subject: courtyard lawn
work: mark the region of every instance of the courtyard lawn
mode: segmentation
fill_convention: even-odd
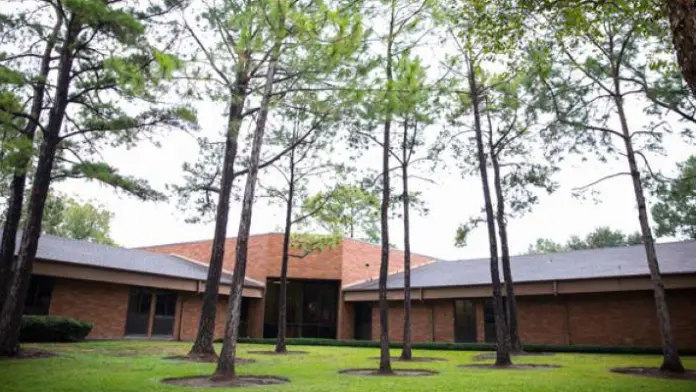
[[[242,344],[238,351],[243,358],[254,358],[256,362],[238,366],[239,373],[280,376],[290,379],[290,384],[234,389],[261,391],[388,391],[448,391],[503,392],[507,391],[592,392],[619,391],[696,392],[696,381],[664,380],[609,373],[609,368],[624,366],[658,366],[660,357],[655,356],[604,355],[590,354],[556,354],[552,356],[532,356],[515,359],[517,363],[557,364],[563,367],[558,369],[508,370],[466,369],[456,365],[473,363],[476,352],[414,350],[415,356],[442,357],[447,362],[405,363],[393,362],[393,368],[433,369],[441,374],[423,377],[379,377],[342,375],[337,372],[345,368],[376,368],[379,361],[371,359],[379,354],[376,348],[350,348],[294,346],[289,348],[310,352],[304,355],[276,356],[249,354],[248,350],[271,350],[272,346]],[[90,342],[75,344],[35,344],[26,346],[56,352],[60,357],[0,361],[0,390],[5,392],[90,391],[131,391],[135,392],[168,391],[174,392],[202,390],[161,384],[163,378],[213,373],[214,364],[206,364],[164,361],[161,357],[186,353],[191,343],[168,342],[126,341],[122,342]],[[688,369],[696,369],[696,357],[686,357],[684,362]]]

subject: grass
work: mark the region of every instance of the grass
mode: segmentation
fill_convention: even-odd
[[[598,392],[602,391],[681,392],[692,392],[696,390],[696,381],[662,380],[609,373],[608,368],[624,366],[659,366],[660,356],[640,355],[556,354],[552,356],[525,357],[515,359],[520,363],[545,363],[561,365],[561,369],[527,370],[490,370],[457,368],[457,365],[472,363],[477,352],[416,350],[414,355],[447,358],[447,362],[413,363],[393,363],[393,368],[419,368],[437,370],[440,374],[427,377],[362,377],[337,374],[341,368],[377,368],[378,361],[369,358],[378,355],[377,349],[371,348],[316,347],[305,346],[291,348],[308,351],[308,355],[274,356],[247,354],[248,350],[267,350],[272,348],[267,345],[242,344],[238,351],[241,357],[257,359],[255,363],[238,366],[238,373],[282,376],[291,379],[290,384],[262,387],[255,387],[236,390],[273,391],[358,391],[385,390],[390,392],[403,391],[455,391],[498,392],[513,391],[536,392]],[[59,357],[37,359],[0,361],[0,389],[5,392],[50,392],[128,391],[139,392],[161,391],[176,392],[195,390],[159,383],[162,378],[207,374],[212,373],[215,365],[164,361],[161,357],[186,353],[190,343],[169,342],[125,341],[121,342],[90,342],[75,344],[37,344],[28,346],[58,353]],[[683,358],[686,367],[696,369],[696,357]]]

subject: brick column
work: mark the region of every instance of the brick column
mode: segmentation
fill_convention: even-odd
[[[476,320],[477,342],[481,343],[485,342],[485,330],[484,307],[484,301],[477,301],[475,305],[476,307]]]
[[[264,298],[259,299],[253,298],[249,298],[249,303],[248,326],[249,337],[255,338],[259,338],[263,337],[263,326],[264,320],[265,302]]]

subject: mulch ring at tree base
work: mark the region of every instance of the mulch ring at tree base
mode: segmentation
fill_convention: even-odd
[[[338,371],[341,374],[363,376],[430,376],[440,373],[432,370],[418,369],[393,369],[391,373],[380,373],[378,369],[371,368],[369,369],[346,369]]]
[[[400,357],[390,357],[390,361],[399,362],[405,362],[409,363],[420,362],[429,362],[446,361],[448,360],[444,358],[432,357],[411,357],[413,358],[407,360],[403,359]],[[372,357],[368,359],[376,360],[380,360],[382,358],[378,357]]]
[[[260,376],[242,375],[229,378],[215,378],[209,375],[202,376],[194,376],[174,378],[169,378],[161,380],[162,383],[180,386],[198,388],[228,388],[239,387],[262,386],[289,383],[288,379],[280,377],[268,376]]]
[[[546,364],[514,364],[507,366],[498,366],[494,364],[470,364],[466,365],[458,365],[458,367],[463,368],[470,368],[502,370],[524,370],[547,369],[551,369],[560,368],[560,365]]]
[[[299,355],[308,354],[308,352],[307,351],[287,350],[289,351],[279,353],[272,350],[257,350],[255,351],[247,351],[248,354],[274,355],[280,355],[278,356],[289,355]]]
[[[610,369],[611,372],[629,375],[642,376],[666,379],[675,379],[696,381],[696,371],[692,370],[687,370],[683,373],[670,372],[666,371],[662,371],[658,368],[652,367],[626,367],[622,368],[616,368]]]
[[[520,353],[511,353],[512,358],[513,357],[538,356],[553,356],[555,353],[541,352],[522,352]],[[486,353],[482,353],[477,355],[473,357],[474,362],[475,361],[496,360],[496,352],[488,352]]]
[[[218,357],[214,355],[198,356],[194,357],[185,355],[175,355],[169,356],[163,358],[164,360],[171,361],[191,362],[208,363],[215,363],[218,361]],[[236,364],[244,364],[256,362],[257,361],[253,359],[243,358],[236,358],[235,361]]]
[[[21,348],[14,356],[8,357],[0,357],[0,360],[22,360],[29,359],[48,358],[60,356],[58,354],[51,352],[43,350],[31,348]]]

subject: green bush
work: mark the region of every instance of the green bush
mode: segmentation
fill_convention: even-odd
[[[661,348],[651,347],[611,346],[571,345],[531,345],[524,345],[525,352],[585,353],[630,354],[662,354]],[[297,338],[288,338],[287,345],[324,346],[351,347],[370,347],[375,348],[379,347],[379,341],[357,340],[344,340]],[[469,351],[495,351],[496,345],[492,343],[462,343],[440,342],[414,342],[411,346],[415,349],[450,350]],[[275,344],[277,339],[253,338],[239,338],[239,343],[266,344]],[[696,350],[680,350],[681,355],[696,355]],[[393,342],[389,344],[391,348],[401,348],[401,342]]]
[[[84,340],[93,327],[93,323],[64,317],[54,316],[36,316],[26,315],[22,317],[20,329],[20,342],[75,342]]]

